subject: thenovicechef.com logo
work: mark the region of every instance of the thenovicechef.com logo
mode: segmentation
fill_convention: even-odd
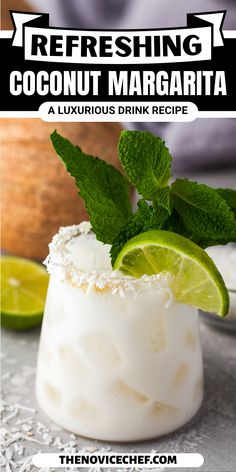
[[[0,83],[3,99],[0,105],[0,116],[40,117],[45,120],[70,121],[70,117],[76,121],[76,114],[80,121],[92,121],[113,121],[131,119],[135,121],[190,121],[200,117],[236,117],[236,95],[235,87],[236,71],[231,65],[236,45],[236,32],[223,31],[223,27],[226,10],[217,12],[188,13],[186,26],[164,29],[120,30],[84,30],[49,27],[49,14],[16,12],[11,13],[15,29],[13,34],[9,32],[0,34],[0,42],[5,49],[4,59],[6,64],[0,77]],[[104,113],[103,103],[106,103],[108,112]],[[124,105],[124,112],[117,102]]]
[[[72,454],[40,453],[33,456],[33,465],[39,468],[46,467],[57,467],[61,468],[66,467],[78,467],[78,465],[87,468],[94,466],[110,467],[119,466],[119,468],[124,468],[137,466],[143,469],[161,469],[165,466],[172,467],[189,467],[198,468],[202,466],[204,462],[204,457],[200,454],[195,453],[177,454],[162,454],[140,453],[108,453]]]

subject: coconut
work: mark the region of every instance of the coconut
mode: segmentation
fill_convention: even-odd
[[[50,140],[50,134],[56,128],[58,132],[80,146],[87,153],[101,157],[116,167],[119,166],[116,151],[116,146],[120,131],[120,125],[111,123],[46,123],[36,119],[0,119],[1,172],[1,179],[2,197],[1,201],[2,223],[2,249],[13,254],[40,260],[44,259],[48,252],[48,243],[61,226],[76,224],[88,218],[85,211],[83,202],[78,195],[74,180],[67,173],[64,167],[56,155]]]

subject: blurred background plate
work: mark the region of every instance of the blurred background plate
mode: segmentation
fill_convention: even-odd
[[[222,318],[219,316],[215,314],[204,312],[200,310],[199,311],[201,318],[209,325],[213,327],[218,329],[231,332],[236,334],[236,290],[233,290],[229,289],[230,301],[230,311],[228,316],[224,318]]]

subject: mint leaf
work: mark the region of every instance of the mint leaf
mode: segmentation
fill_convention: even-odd
[[[193,239],[193,234],[187,230],[185,226],[181,217],[175,209],[174,209],[171,214],[164,222],[162,228],[162,230],[170,231],[181,235],[184,236],[189,239]]]
[[[204,248],[217,245],[224,245],[229,243],[230,242],[236,242],[236,234],[234,237],[234,235],[229,238],[231,239],[227,238],[214,240],[214,239],[201,238],[195,237],[192,240],[201,247]]]
[[[226,189],[221,188],[217,189],[218,194],[223,198],[231,209],[235,216],[236,218],[236,190],[230,189]]]
[[[163,230],[174,232],[183,236],[190,239],[201,247],[206,248],[210,246],[228,244],[229,240],[228,238],[215,240],[203,237],[200,237],[187,230],[184,224],[182,219],[176,210],[174,209],[172,213],[164,223],[162,227]],[[236,235],[229,238],[231,242],[236,242]]]
[[[118,147],[119,151],[119,157],[123,167],[131,183],[146,200],[157,201],[160,206],[168,207],[167,196],[167,191],[164,192],[165,198],[158,191],[166,187],[171,176],[171,164],[172,158],[164,141],[148,132],[132,131],[122,131],[121,134]]]
[[[161,229],[163,226],[169,215],[167,209],[166,211],[163,207],[158,205],[157,202],[154,202],[153,204],[151,216],[149,225],[148,229]]]
[[[126,242],[135,236],[142,233],[152,229],[160,229],[163,223],[168,216],[167,211],[162,208],[155,205],[154,208],[148,205],[145,200],[141,199],[138,203],[138,208],[124,228],[122,228],[118,236],[114,241],[110,252],[112,260],[112,265],[114,265],[116,258]]]
[[[163,188],[157,189],[156,194],[155,201],[157,201],[159,206],[165,209],[168,213],[170,216],[172,208],[171,207],[171,198],[170,187],[168,186]]]
[[[219,194],[216,190],[203,184],[199,184],[185,179],[178,179],[171,185],[171,191],[174,207],[179,214],[187,231],[194,236],[193,240],[208,240],[219,241],[223,240],[234,241],[236,234],[236,221],[232,212],[224,199]]]
[[[120,230],[128,221],[132,213],[129,198],[129,190],[127,181],[118,170],[101,159],[85,154],[79,147],[74,145],[54,131],[51,136],[52,143],[56,152],[64,164],[67,170],[75,180],[79,190],[79,194],[84,201],[86,209],[89,215],[93,230],[96,235],[97,239],[104,243],[111,244],[118,234]]]

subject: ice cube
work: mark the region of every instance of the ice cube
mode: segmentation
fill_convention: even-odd
[[[74,416],[72,417],[80,418],[81,421],[90,422],[94,421],[95,420],[99,417],[98,411],[95,407],[95,406],[89,403],[88,401],[81,397],[77,397],[79,398],[74,399],[71,404],[70,407],[70,413]]]
[[[118,378],[114,383],[113,388],[113,393],[116,398],[122,398],[129,399],[138,403],[144,404],[144,403],[148,402],[149,398],[131,387],[121,379]]]
[[[139,343],[147,349],[153,352],[159,352],[165,349],[166,345],[165,322],[165,314],[161,312],[148,312],[141,316],[136,319],[133,324],[134,333]]]
[[[115,345],[106,333],[102,331],[93,331],[88,334],[80,339],[80,344],[83,349],[93,363],[106,368],[115,368],[119,366],[121,362],[120,356],[117,348]]]
[[[174,414],[177,410],[177,409],[169,405],[159,402],[154,402],[152,406],[151,407],[151,413],[152,415],[163,416],[170,415]]]
[[[61,401],[61,396],[59,392],[50,384],[49,383],[45,383],[45,389],[46,395],[51,403],[56,407],[57,407],[60,405]]]
[[[67,344],[61,344],[58,350],[60,358],[61,364],[65,367],[66,371],[77,379],[79,378],[82,382],[83,381],[87,378],[87,371],[83,363],[75,350],[71,345]]]
[[[185,342],[187,346],[194,350],[195,349],[197,344],[197,340],[196,336],[191,330],[187,330],[185,334]]]
[[[171,385],[173,389],[177,388],[183,384],[186,379],[188,375],[189,370],[189,366],[185,363],[181,363],[177,370],[175,374]]]

